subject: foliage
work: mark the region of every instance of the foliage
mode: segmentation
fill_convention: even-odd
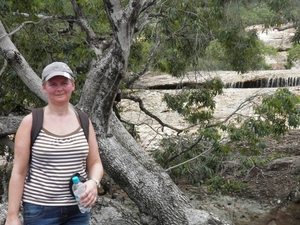
[[[220,194],[227,194],[231,192],[238,191],[239,191],[247,187],[247,184],[244,183],[240,181],[231,181],[230,179],[226,179],[223,177],[217,176],[211,177],[213,178],[208,179],[206,183],[210,186],[209,189],[210,192],[215,192],[217,191],[222,193]]]
[[[245,28],[254,24],[278,25],[288,22],[298,22],[298,1],[266,0],[262,1],[248,0],[238,1],[228,0],[224,1],[212,0],[167,0],[157,4],[149,18],[137,32],[132,43],[127,72],[138,73],[147,69],[170,73],[178,77],[190,70],[216,70],[220,69],[233,70],[243,73],[248,71],[267,68],[264,62],[264,55],[269,54],[271,50],[262,45],[255,30],[247,31]],[[279,136],[298,124],[298,99],[283,88],[272,97],[264,99],[261,106],[255,108],[257,117],[248,119],[240,118],[231,125],[215,123],[213,116],[215,105],[214,97],[222,93],[223,83],[218,78],[194,87],[185,86],[183,91],[175,96],[165,95],[164,100],[170,108],[183,116],[195,129],[193,133],[170,139],[164,139],[162,145],[166,151],[154,153],[157,159],[166,169],[196,156],[192,162],[175,168],[170,172],[175,176],[187,176],[195,183],[209,182],[214,190],[218,187],[226,191],[237,188],[234,183],[222,180],[218,175],[223,167],[223,161],[232,157],[234,153],[230,145],[223,142],[223,132],[227,132],[231,141],[237,146],[243,146],[246,142],[248,147],[240,148],[240,154],[257,155],[264,146],[262,137],[273,134]],[[87,73],[89,62],[96,57],[88,43],[88,38],[79,25],[72,20],[74,14],[70,1],[66,0],[43,1],[37,0],[27,1],[15,0],[0,1],[1,20],[9,33],[22,26],[22,27],[10,37],[34,71],[39,75],[46,64],[53,61],[62,61],[68,63],[77,76],[76,81],[76,90],[71,101],[74,105],[78,102]],[[11,68],[7,67],[0,77],[0,115],[8,115],[16,111],[20,114],[28,113],[27,109],[44,105],[41,101],[29,91]],[[90,27],[96,32],[99,39],[110,40],[111,34],[110,24],[106,16],[103,4],[96,0],[78,0],[86,14]],[[289,56],[292,62],[298,54],[296,46]],[[293,41],[299,42],[298,30]],[[138,138],[133,126],[129,126]],[[4,65],[4,59],[1,59],[0,66]]]
[[[206,48],[205,53],[205,59],[201,59],[203,60],[201,63],[201,64],[208,65],[211,70],[225,70],[223,71],[229,70],[231,69],[230,65],[227,60],[226,51],[226,50],[219,41],[220,40],[213,40],[215,41],[211,41],[208,47]],[[205,67],[203,67],[203,70],[205,70]]]
[[[21,79],[17,76],[15,72],[9,69],[6,69],[7,73],[1,77],[0,82],[0,115],[5,116],[11,114],[18,115],[23,114],[27,114],[28,112],[27,108],[30,108],[33,101],[38,106],[42,104],[41,100],[31,93],[27,87],[23,83]]]
[[[254,32],[245,32],[244,28],[249,25],[249,20],[255,19],[255,23],[263,23],[272,17],[272,13],[264,2],[257,1],[243,2],[206,0],[202,1],[195,0],[175,1],[168,0],[154,10],[157,16],[153,16],[136,35],[132,45],[127,71],[137,73],[142,71],[147,62],[149,54],[154,54],[149,68],[179,76],[188,70],[206,70],[217,69],[236,70],[240,72],[244,72],[250,69],[265,69],[264,61],[262,57],[265,53]],[[10,32],[26,21],[33,21],[25,26],[12,36],[13,41],[31,66],[39,75],[45,65],[52,61],[63,61],[69,64],[77,75],[76,83],[77,87],[71,101],[75,105],[81,96],[81,88],[85,80],[88,64],[95,56],[86,43],[86,36],[79,26],[70,19],[73,14],[71,3],[67,0],[41,1],[32,1],[29,5],[25,1],[13,0],[9,1],[1,1],[0,10],[2,14],[1,19]],[[110,39],[110,25],[105,14],[103,3],[99,4],[97,0],[79,0],[89,20],[90,26],[103,38]],[[36,107],[43,104],[33,96],[18,80],[18,90],[13,94],[17,101],[10,101],[12,94],[7,94],[1,103],[1,115],[8,115],[12,109],[20,105],[25,108]],[[5,72],[6,79],[3,83],[14,83],[16,77],[9,66]],[[1,84],[3,93],[12,93],[10,87]],[[57,14],[57,19],[43,19],[39,15],[52,16]],[[27,98],[27,105],[21,102]],[[256,9],[266,10],[261,12]]]
[[[131,72],[138,73],[138,72],[143,70],[143,63],[146,62],[148,57],[150,53],[150,49],[151,43],[149,43],[145,40],[144,40],[141,39],[134,42],[131,47],[130,56],[128,64],[128,70]]]
[[[253,1],[253,3],[247,5],[245,4],[241,6],[237,6],[240,11],[240,15],[244,24],[247,26],[251,26],[256,25],[263,24],[267,26],[275,15],[275,13],[271,11],[267,4],[265,2],[261,1]],[[236,8],[232,10],[236,11]]]
[[[250,169],[246,164],[248,156],[257,158],[260,163],[265,163],[265,159],[259,159],[261,151],[266,147],[263,140],[264,137],[272,136],[278,139],[290,129],[299,125],[299,115],[298,110],[299,98],[285,89],[280,89],[272,96],[264,98],[261,105],[254,107],[256,117],[247,118],[237,117],[235,122],[229,125],[221,124],[214,124],[212,116],[214,107],[211,108],[203,102],[199,101],[190,108],[189,95],[195,91],[188,90],[178,95],[170,97],[166,95],[164,99],[169,107],[182,115],[195,126],[199,126],[198,131],[207,130],[214,126],[215,130],[211,134],[213,139],[203,136],[201,132],[183,136],[169,140],[162,140],[163,151],[156,151],[153,156],[175,177],[183,177],[197,184],[206,182],[211,185],[211,190],[232,191],[244,187],[244,185],[222,180],[219,175],[222,171],[224,161],[231,160],[234,155],[235,160],[240,160],[243,166],[239,167],[240,171]],[[237,2],[232,2],[227,10],[222,10],[218,4],[214,5],[214,13],[218,12],[218,16],[214,15],[215,22],[208,32],[214,37],[208,41],[204,48],[206,59],[202,59],[200,54],[198,58],[201,63],[205,64],[205,67],[194,67],[196,68],[231,69],[243,73],[249,70],[267,68],[263,59],[263,55],[276,53],[274,49],[264,47],[258,40],[255,30],[246,33],[245,27],[254,24],[248,21],[254,20],[256,24],[262,24],[266,27],[271,26],[277,26],[290,21],[296,21],[296,17],[287,14],[294,6],[292,15],[300,7],[295,7],[298,1],[252,1],[254,4],[240,6]],[[206,162],[211,160],[218,163],[210,164]],[[230,142],[223,140],[224,132],[226,137]],[[195,114],[192,109],[200,110]],[[281,9],[286,10],[283,15]],[[211,102],[207,98],[204,102]],[[191,118],[191,114],[196,116]],[[261,11],[255,10],[259,8]]]
[[[195,89],[187,89],[183,91],[176,95],[165,94],[163,99],[167,104],[170,109],[175,110],[187,120],[191,123],[203,122],[208,120],[212,118],[212,113],[215,108],[215,104],[214,97],[222,93],[222,88],[225,86],[219,78],[215,78],[207,81],[201,86]],[[201,110],[206,109],[208,110]]]
[[[287,68],[289,68],[289,69],[293,66],[296,61],[300,59],[300,44],[296,44],[298,45],[294,45],[294,47],[288,51],[287,62]]]
[[[255,31],[251,31],[247,32],[234,28],[230,30],[222,30],[220,36],[220,41],[224,46],[226,50],[225,51],[230,63],[235,71],[240,71],[238,72],[244,73],[248,71],[252,68],[259,68],[259,62],[264,60],[261,54],[259,41]],[[256,60],[259,59],[259,61]]]
[[[210,45],[206,48],[205,57],[205,61],[210,61],[204,64],[209,66],[210,70],[229,70],[229,71],[233,69],[232,66],[229,61],[227,51],[225,47],[221,44],[219,40],[217,40],[210,42]],[[261,58],[261,60],[262,61],[255,61],[258,60],[254,57],[258,55],[253,55],[254,63],[254,67],[258,70],[266,70],[270,69],[270,66],[265,62],[266,61],[260,57],[263,56],[274,55],[278,54],[275,48],[264,45],[261,41],[257,41],[257,48],[261,50],[260,51],[259,54],[262,55],[257,57]],[[250,51],[249,54],[253,54]]]
[[[291,93],[288,89],[284,88],[282,89],[278,89],[273,95],[263,98],[262,103],[254,107],[254,113],[257,117],[246,118],[243,122],[238,128],[236,125],[231,125],[226,128],[230,135],[230,139],[236,143],[243,142],[254,154],[259,154],[259,149],[263,147],[262,138],[271,135],[275,138],[280,138],[280,136],[285,134],[289,129],[298,127],[300,123],[300,97],[296,95]],[[241,121],[241,118],[238,118],[238,121]]]
[[[265,0],[265,1],[272,11],[276,12],[276,13],[270,22],[271,22],[272,25],[279,25],[284,24],[288,22],[294,22],[298,20],[299,14],[299,10],[300,2],[297,0],[296,1],[292,0],[285,1],[277,0]]]
[[[228,126],[221,123],[215,123],[214,117],[208,117],[202,116],[195,120],[187,120],[199,129],[195,132],[168,139],[163,139],[161,146],[165,149],[162,151],[155,151],[153,155],[156,160],[165,168],[170,171],[171,176],[175,179],[184,178],[195,184],[201,184],[205,183],[210,185],[210,191],[219,191],[226,193],[239,190],[248,185],[241,182],[226,180],[221,176],[223,172],[227,170],[226,162],[236,161],[236,173],[243,173],[253,166],[258,166],[282,156],[277,156],[273,155],[265,158],[261,154],[265,147],[264,138],[268,137],[272,137],[278,140],[290,129],[300,126],[300,97],[292,93],[287,88],[280,88],[274,93],[263,97],[261,103],[257,103],[253,108],[254,112],[254,117],[245,117],[239,116],[232,119]],[[180,93],[181,98],[173,98],[174,103],[171,108],[177,111],[186,117],[190,117],[188,113],[184,113],[182,105],[189,105],[188,98],[183,98]],[[205,106],[198,110],[206,111]],[[169,101],[168,105],[172,104]],[[201,113],[196,114],[201,116]]]
[[[32,23],[25,26],[12,37],[14,43],[21,52],[24,57],[39,76],[44,66],[53,61],[62,61],[67,63],[77,76],[76,82],[77,88],[71,100],[73,104],[77,103],[81,94],[81,88],[84,83],[87,69],[87,62],[95,56],[84,40],[85,36],[78,26],[73,23],[62,19],[50,20],[42,20],[36,16],[37,14],[52,15],[57,14],[61,16],[72,14],[70,1],[56,1],[47,2],[34,1],[29,4],[21,1],[7,1],[0,5],[0,10],[4,16],[2,18],[2,22],[12,29],[18,27],[25,21],[31,20]],[[19,106],[26,108],[41,107],[44,103],[31,93],[10,67],[5,70],[5,80],[2,79],[0,85],[4,97],[0,99],[2,107],[0,113],[7,116],[15,108]],[[107,32],[109,26],[106,18],[103,14],[103,7],[101,14],[97,15],[98,11],[92,8],[93,1],[86,1],[90,4],[86,5],[87,11],[91,13],[95,13],[95,15],[91,14],[91,25],[99,30],[99,32]],[[12,15],[16,10],[23,13]],[[27,43],[35,43],[32,45]]]
[[[267,24],[274,15],[267,6],[266,4],[259,1],[255,1],[251,4],[241,3],[234,1],[227,1],[222,3],[218,1],[190,1],[166,1],[164,5],[158,8],[158,12],[169,16],[160,18],[144,28],[139,34],[140,40],[146,40],[153,44],[157,43],[161,43],[151,66],[152,70],[157,70],[169,73],[175,76],[181,76],[185,71],[198,70],[235,70],[242,73],[252,70],[266,69],[263,56],[266,52],[262,43],[259,41],[255,30],[249,32],[245,31],[246,27],[254,24],[253,19],[256,24]],[[210,53],[209,48],[216,51]],[[262,9],[258,13],[257,9]],[[155,26],[151,25],[155,22]]]
[[[300,29],[298,28],[297,27],[294,35],[291,39],[291,40],[293,44],[292,48],[288,51],[287,62],[287,68],[292,68],[290,67],[294,66],[295,61],[296,63],[300,58]]]
[[[162,151],[157,150],[153,153],[153,157],[166,169],[173,166],[173,165],[177,165],[187,159],[197,157],[196,159],[179,167],[174,168],[170,172],[174,179],[177,178],[184,177],[191,181],[194,184],[202,184],[208,177],[212,177],[215,173],[215,171],[219,164],[219,157],[216,155],[208,156],[204,154],[206,145],[204,144],[200,145],[200,143],[192,148],[190,147],[195,141],[190,134],[185,136],[176,137],[170,138],[166,138],[162,140],[161,145],[164,150]],[[209,144],[214,141],[216,137],[215,138],[207,136],[208,141],[205,143]],[[204,142],[203,140],[200,141]],[[205,139],[205,137],[202,138]]]

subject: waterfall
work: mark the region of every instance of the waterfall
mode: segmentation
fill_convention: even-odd
[[[300,86],[300,77],[289,77],[285,78],[279,77],[281,78],[265,78],[253,80],[244,81],[240,81],[231,83],[226,83],[225,86],[227,88],[266,88],[285,87],[291,87]]]

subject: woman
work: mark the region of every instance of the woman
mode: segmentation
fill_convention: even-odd
[[[69,189],[69,182],[73,174],[78,173],[86,179],[85,186],[86,190],[80,197],[81,203],[87,206],[92,206],[95,202],[97,198],[98,185],[104,173],[98,150],[98,146],[93,127],[89,120],[89,135],[87,140],[82,129],[76,112],[70,106],[69,102],[71,95],[75,88],[75,82],[72,70],[65,63],[59,62],[54,62],[45,67],[42,74],[42,88],[44,92],[48,97],[48,104],[44,109],[44,114],[43,127],[30,150],[30,146],[32,121],[32,114],[27,115],[22,121],[16,134],[15,143],[14,164],[9,186],[9,201],[6,225],[20,225],[21,223],[18,217],[19,208],[22,201],[24,212],[24,225],[58,225],[62,224],[67,225],[89,225],[90,213],[81,213],[74,198]],[[26,178],[30,171],[30,180]],[[30,160],[30,152],[32,152],[31,161]]]

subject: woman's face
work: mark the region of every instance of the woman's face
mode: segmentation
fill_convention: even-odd
[[[46,95],[47,93],[48,98],[50,102],[58,104],[59,103],[64,103],[69,102],[72,93],[75,89],[75,83],[69,79],[65,77],[61,76],[55,76],[47,81],[47,82],[43,84],[43,90]]]

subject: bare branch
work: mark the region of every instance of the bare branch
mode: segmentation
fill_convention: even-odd
[[[152,49],[148,58],[145,64],[143,69],[127,82],[126,83],[126,87],[128,88],[137,80],[143,75],[147,72],[151,62],[155,56],[155,55],[157,52],[160,45],[170,39],[168,38],[166,38],[162,40],[159,39],[160,33],[159,31],[156,31],[156,39],[155,44]],[[156,24],[155,28],[156,30],[157,28],[157,24]],[[138,25],[141,26],[141,25],[142,24]],[[142,23],[141,20],[140,22]],[[143,19],[145,19],[144,17]]]
[[[71,0],[71,1],[76,18],[75,22],[77,23],[86,34],[87,36],[87,40],[91,47],[98,56],[101,56],[106,48],[108,48],[111,42],[109,41],[110,42],[102,41],[105,39],[101,38],[97,37],[97,36],[94,31],[89,25],[89,23],[84,12],[83,13],[82,6],[79,4],[78,4],[76,0]]]
[[[84,30],[87,35],[87,37],[89,41],[94,39],[96,36],[95,32],[94,31],[88,24],[88,22],[86,18],[85,14],[82,10],[82,6],[78,4],[76,0],[71,0],[71,1],[76,18],[76,23]]]
[[[128,88],[137,80],[144,74],[148,71],[149,66],[156,53],[158,49],[158,48],[162,42],[161,41],[157,41],[154,46],[151,52],[143,69],[143,70],[138,73],[131,79],[126,83],[126,87]]]
[[[179,134],[180,133],[184,131],[181,129],[179,129],[165,123],[156,116],[154,115],[144,107],[143,101],[138,97],[127,95],[123,95],[122,98],[131,100],[135,102],[139,103],[139,106],[141,110],[142,111],[147,115],[157,121],[161,126],[170,128],[171,129],[175,131]]]
[[[206,154],[212,150],[212,147],[210,147],[210,148],[198,155],[192,158],[185,161],[174,166],[170,167],[164,171],[166,171],[166,172],[176,168],[180,166],[190,162]]]
[[[71,1],[76,17],[72,16],[47,16],[40,14],[36,15],[36,16],[41,19],[37,22],[31,21],[27,21],[23,22],[20,26],[13,31],[8,34],[8,36],[10,36],[14,34],[24,27],[27,24],[32,24],[36,25],[40,23],[45,20],[64,20],[68,22],[68,27],[58,32],[60,33],[64,33],[68,32],[73,29],[73,24],[74,22],[78,24],[85,33],[86,33],[88,42],[97,55],[101,55],[103,51],[104,50],[109,47],[111,41],[106,41],[104,37],[97,37],[93,30],[88,24],[89,24],[83,11],[82,12],[82,7],[79,6],[76,1],[72,0]],[[24,16],[25,17],[29,17],[29,14],[25,13],[17,13]],[[7,35],[1,35],[0,39],[6,36]]]
[[[268,94],[266,93],[262,94],[259,94],[253,95],[247,98],[236,108],[234,112],[233,112],[222,121],[222,123],[225,123],[231,118],[235,115],[237,114],[237,112],[244,108],[249,104],[252,102],[253,102],[254,99],[258,97],[265,96]]]
[[[21,29],[27,24],[38,24],[44,20],[46,19],[50,19],[47,17],[42,18],[40,21],[37,22],[31,21],[26,21],[24,22],[18,27],[11,32],[10,33],[6,33],[1,36],[0,35],[0,39],[1,39],[7,36],[11,36],[16,33]]]
[[[161,14],[153,14],[151,13],[153,9],[156,5],[156,0],[153,0],[144,5],[144,6],[141,11],[143,12],[143,16],[141,16],[138,20],[135,28],[137,32],[138,31],[142,29],[140,28],[143,27],[146,22],[150,18],[155,17],[159,17],[163,15]]]
[[[175,155],[169,157],[166,163],[167,165],[167,163],[172,161],[183,154],[191,150],[198,144],[199,144],[202,139],[202,136],[201,136],[199,137],[198,137],[194,143],[190,146],[184,150]]]

